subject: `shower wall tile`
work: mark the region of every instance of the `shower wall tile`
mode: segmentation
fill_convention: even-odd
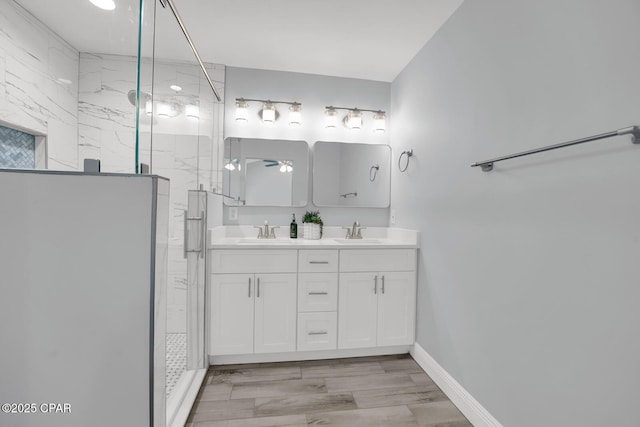
[[[0,167],[9,168],[19,168],[23,169],[27,168],[31,169],[35,167],[35,137],[27,133],[6,127],[0,125]]]
[[[61,121],[56,118],[50,118],[48,122],[49,137],[48,138],[50,160],[56,165],[55,169],[50,162],[49,169],[66,170],[76,170],[79,168],[78,164],[77,125],[72,125]]]
[[[72,149],[78,142],[77,85],[79,60],[77,51],[22,8],[14,2],[0,2],[0,80],[0,120],[10,126],[27,130],[34,134],[47,136],[49,163],[48,168],[55,169],[74,170],[78,168],[77,148]]]
[[[5,97],[6,89],[6,77],[5,73],[6,69],[6,51],[0,45],[0,115],[2,110],[2,105],[4,105],[6,101],[6,95]]]

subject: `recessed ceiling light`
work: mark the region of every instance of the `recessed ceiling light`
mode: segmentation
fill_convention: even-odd
[[[114,10],[116,6],[114,0],[90,0],[92,4],[104,10]]]
[[[172,91],[180,92],[182,89],[183,88],[177,85],[173,84],[174,85],[170,85],[170,89],[174,90]]]

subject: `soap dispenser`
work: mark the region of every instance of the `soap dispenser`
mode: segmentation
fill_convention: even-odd
[[[293,218],[291,223],[290,226],[290,238],[295,239],[297,239],[297,222],[296,224],[295,214],[293,214]]]

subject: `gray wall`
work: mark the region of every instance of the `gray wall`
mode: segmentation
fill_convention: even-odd
[[[390,83],[298,73],[227,67],[225,81],[225,114],[224,137],[298,140],[306,140],[312,149],[315,142],[319,140],[379,144],[389,144],[389,132],[379,134],[373,133],[373,120],[370,113],[363,113],[364,126],[360,131],[351,131],[341,126],[333,130],[325,128],[325,106],[331,105],[351,108],[380,109],[388,112],[386,127],[390,127]],[[306,210],[319,209],[325,225],[348,225],[358,219],[363,226],[387,226],[389,214],[389,208],[368,209],[364,208],[318,208],[312,205],[311,178],[309,184],[309,204],[303,208],[239,207],[238,221],[228,220],[228,208],[225,207],[225,224],[262,224],[266,218],[270,224],[288,226],[293,212],[299,220]],[[302,103],[302,126],[291,128],[288,124],[288,111],[286,105],[276,105],[282,117],[272,126],[262,124],[257,114],[261,107],[260,103],[250,103],[249,123],[241,124],[235,121],[235,99],[239,98],[268,99],[282,101],[296,101]]]
[[[636,0],[540,0],[487,0],[465,2],[392,84],[392,109],[394,120],[391,135],[395,163],[400,151],[413,147],[416,153],[406,174],[394,169],[392,199],[399,226],[419,229],[422,234],[419,281],[417,340],[436,360],[505,426],[639,426],[640,418],[636,403],[640,400],[640,343],[637,332],[640,321],[640,263],[638,259],[640,244],[640,196],[635,183],[640,179],[640,148],[624,136],[497,164],[490,174],[468,166],[475,161],[640,124],[640,54],[640,3]]]

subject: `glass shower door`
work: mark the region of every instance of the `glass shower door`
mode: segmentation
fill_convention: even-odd
[[[166,386],[166,425],[183,425],[190,408],[190,399],[194,398],[207,368],[205,344],[204,293],[204,275],[206,255],[205,235],[207,228],[207,191],[220,190],[222,175],[219,165],[222,134],[223,102],[217,100],[205,75],[197,62],[171,10],[161,6],[160,2],[155,2],[152,15],[155,19],[152,57],[141,58],[141,69],[146,77],[140,85],[139,120],[139,155],[141,170],[168,178],[170,182],[170,215],[168,261],[168,283],[166,289],[166,315],[164,320],[166,361],[164,382]],[[212,64],[204,65],[221,94],[224,86],[224,67]]]

